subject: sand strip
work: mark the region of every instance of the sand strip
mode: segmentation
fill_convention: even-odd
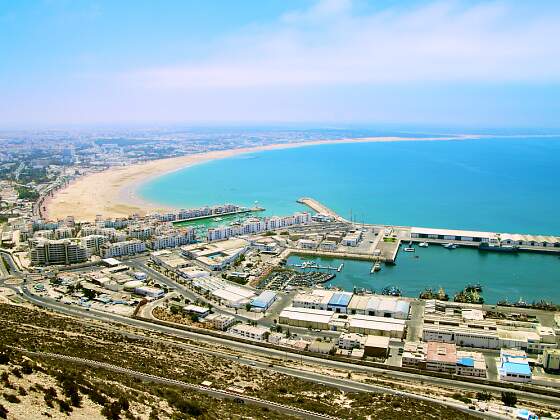
[[[219,151],[214,151],[146,162],[124,167],[117,167],[84,176],[74,181],[45,202],[46,214],[49,219],[60,219],[70,215],[74,216],[77,221],[94,220],[97,214],[106,217],[125,217],[134,213],[145,214],[149,212],[166,210],[170,209],[154,203],[149,203],[139,197],[136,192],[140,185],[156,177],[194,165],[212,160],[226,158],[241,154],[261,151],[341,143],[392,142],[415,141],[443,141],[476,139],[480,136],[458,136],[421,138],[389,137],[376,137],[353,139],[324,140],[304,142],[275,144],[248,148],[242,148]]]

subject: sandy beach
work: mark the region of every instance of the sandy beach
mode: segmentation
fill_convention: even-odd
[[[260,151],[312,146],[324,144],[381,142],[425,141],[464,140],[480,138],[477,136],[455,136],[451,137],[410,138],[402,137],[375,137],[352,139],[323,140],[303,142],[274,144],[249,148],[242,148],[201,153],[172,158],[150,161],[129,166],[111,168],[107,170],[87,175],[76,180],[47,200],[45,204],[47,218],[55,220],[71,215],[79,221],[94,220],[97,214],[106,217],[125,217],[135,213],[143,215],[147,213],[169,209],[143,200],[136,193],[139,186],[153,178],[197,164],[217,159],[222,159],[241,154]]]

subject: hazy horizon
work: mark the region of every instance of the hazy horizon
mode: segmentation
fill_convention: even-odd
[[[159,3],[92,1],[37,1],[0,4],[0,48],[4,58],[0,66],[0,128],[70,127],[74,126],[294,124],[333,125],[376,124],[432,125],[456,127],[560,127],[560,95],[560,4],[552,1],[539,2],[538,6],[514,1],[403,1],[331,0],[215,2],[169,1]]]

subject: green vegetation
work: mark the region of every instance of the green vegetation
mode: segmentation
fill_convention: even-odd
[[[505,391],[501,393],[501,399],[504,404],[505,405],[509,407],[514,407],[517,403],[517,395],[513,392],[511,392]]]
[[[32,201],[36,201],[39,197],[39,193],[38,193],[34,190],[24,186],[18,186],[17,185],[16,190],[18,193],[18,198],[21,199]]]

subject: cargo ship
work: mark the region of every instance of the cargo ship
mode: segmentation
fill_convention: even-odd
[[[516,246],[511,245],[491,244],[487,242],[481,242],[479,245],[478,249],[482,251],[493,251],[498,252],[513,253],[518,252],[519,248]]]

